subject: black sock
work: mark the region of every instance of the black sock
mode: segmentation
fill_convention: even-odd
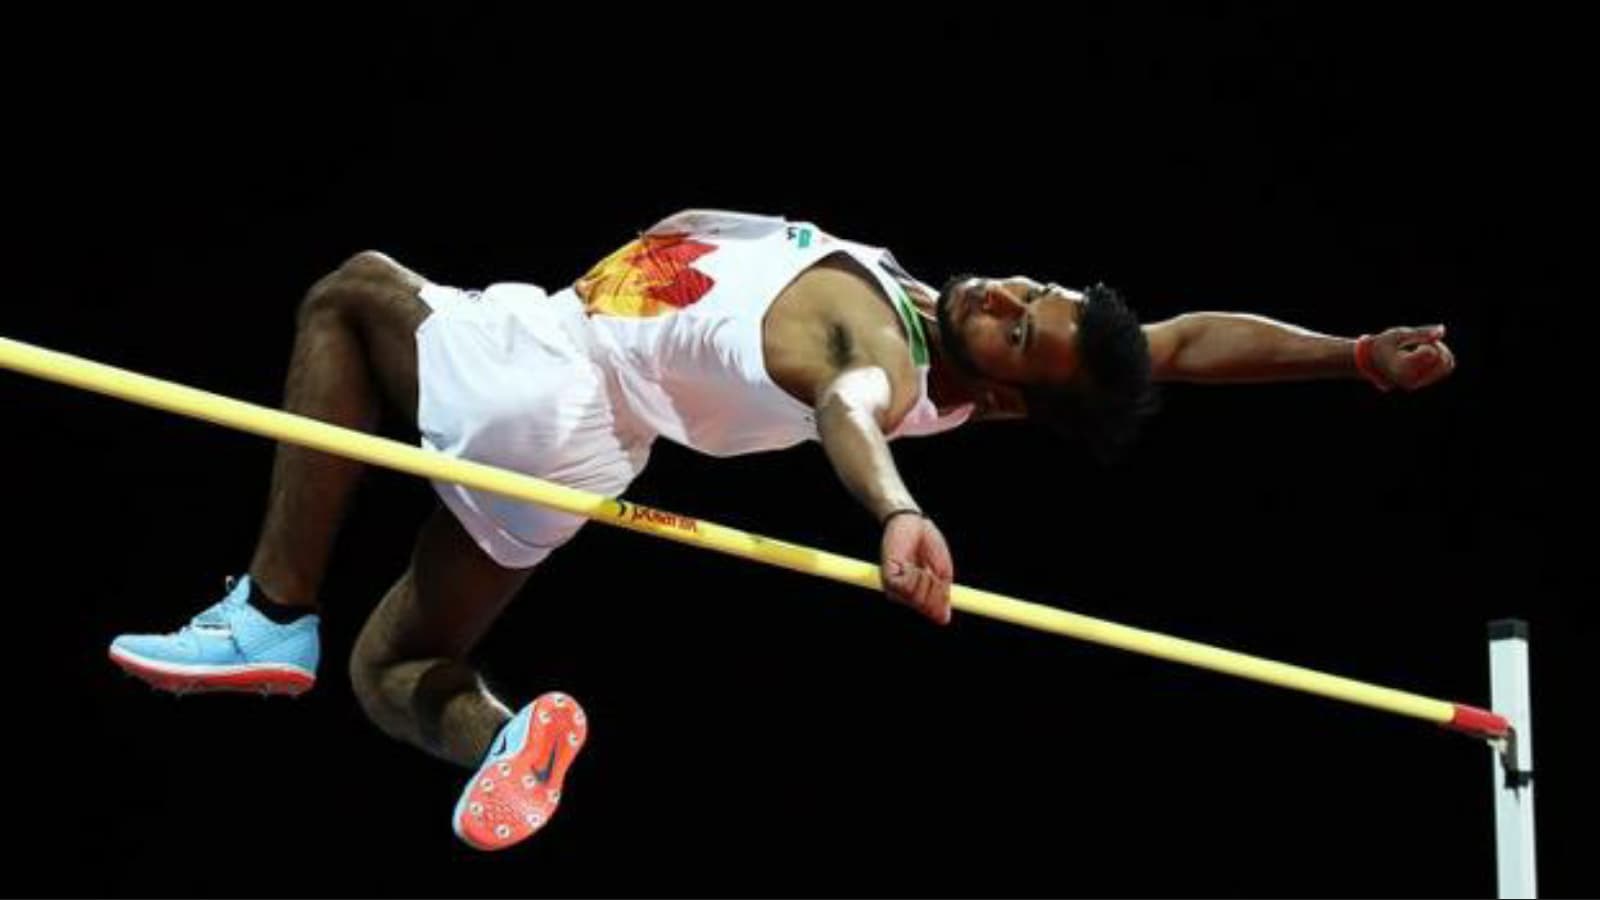
[[[311,613],[312,609],[305,607],[292,607],[277,603],[262,591],[254,579],[250,579],[248,603],[273,622],[282,625],[290,624]]]

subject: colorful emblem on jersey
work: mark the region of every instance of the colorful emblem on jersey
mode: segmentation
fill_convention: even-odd
[[[715,246],[696,241],[683,234],[645,235],[602,260],[577,282],[574,289],[584,302],[587,313],[629,317],[651,317],[670,314],[698,302],[711,290],[715,283],[713,279],[692,267],[694,261],[716,250]]]

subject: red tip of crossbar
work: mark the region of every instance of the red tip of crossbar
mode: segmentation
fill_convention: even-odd
[[[1511,730],[1510,722],[1504,717],[1489,711],[1456,703],[1453,717],[1446,727],[1478,736],[1489,738],[1505,737]]]

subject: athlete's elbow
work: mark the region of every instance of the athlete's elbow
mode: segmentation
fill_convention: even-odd
[[[825,416],[836,421],[856,423],[869,422],[881,430],[891,404],[892,390],[887,374],[883,369],[875,366],[852,369],[833,378],[819,393],[816,408],[819,421]]]
[[[830,437],[859,439],[873,432],[883,433],[883,429],[874,411],[846,397],[833,395],[821,398],[815,408],[815,419],[820,437],[826,442]]]

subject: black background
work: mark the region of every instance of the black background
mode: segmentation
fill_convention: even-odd
[[[1543,887],[1552,896],[1593,892],[1593,745],[1584,743],[1591,592],[1576,587],[1589,547],[1575,440],[1586,417],[1579,296],[1563,276],[1580,253],[1580,127],[1591,115],[1571,20],[1202,9],[1111,17],[958,13],[870,21],[857,11],[760,4],[735,13],[681,6],[653,12],[290,14],[273,7],[181,16],[71,14],[8,26],[5,80],[10,283],[0,334],[256,402],[279,402],[297,301],[310,283],[357,249],[381,249],[436,280],[466,286],[521,279],[557,288],[662,215],[691,206],[776,213],[893,250],[924,281],[966,270],[1118,285],[1147,321],[1194,309],[1251,310],[1340,336],[1442,321],[1460,366],[1448,383],[1414,395],[1381,395],[1356,382],[1167,390],[1165,413],[1125,464],[1101,470],[1024,425],[896,444],[902,474],[951,539],[962,583],[1448,699],[1487,704],[1486,622],[1513,615],[1531,620]],[[1490,895],[1494,889],[1489,753],[1434,726],[967,617],[942,632],[862,591],[595,526],[549,561],[480,651],[490,677],[514,706],[552,687],[573,692],[591,713],[593,735],[553,826],[516,852],[481,856],[455,841],[448,818],[464,774],[385,738],[360,717],[343,664],[364,615],[400,570],[432,494],[419,480],[379,471],[363,484],[329,576],[321,684],[301,701],[155,695],[113,669],[104,650],[116,633],[175,628],[246,565],[264,504],[270,442],[11,373],[0,377],[7,482],[9,894],[424,894]],[[716,462],[662,442],[630,497],[663,508],[860,557],[874,554],[876,531],[837,485],[818,447]]]

